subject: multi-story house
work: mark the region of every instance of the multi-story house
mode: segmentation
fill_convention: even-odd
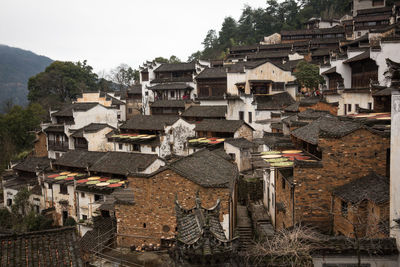
[[[183,101],[194,100],[197,94],[196,87],[194,80],[197,75],[206,67],[210,64],[204,61],[194,61],[189,63],[166,63],[148,62],[143,65],[141,72],[141,79],[143,100],[144,114],[149,115],[150,113],[150,106],[155,105],[160,108],[170,108],[170,106],[165,106],[165,102],[162,106],[157,105],[157,101],[175,101],[179,100]]]
[[[386,59],[389,58],[395,61],[400,61],[400,56],[397,52],[398,46],[398,41],[394,38],[389,36],[382,37],[383,33],[378,40],[369,39],[370,42],[377,42],[375,46],[361,47],[357,49],[347,49],[347,57],[331,57],[330,65],[321,67],[320,72],[325,79],[327,86],[327,90],[323,90],[326,100],[331,103],[338,102],[339,104],[338,115],[354,114],[358,113],[359,108],[371,110],[374,109],[374,101],[373,94],[385,87],[390,86],[385,73],[388,69]]]
[[[103,133],[117,127],[118,126],[120,109],[116,107],[108,107],[98,103],[90,103],[73,103],[57,111],[51,112],[51,123],[42,125],[43,130],[47,136],[48,157],[52,159],[58,158],[70,149],[83,148],[94,149],[91,151],[102,151],[107,150],[106,144],[100,142],[106,140],[98,135],[92,133]],[[93,140],[88,140],[89,137],[93,137]]]

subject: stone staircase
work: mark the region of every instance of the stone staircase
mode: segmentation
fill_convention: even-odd
[[[239,251],[246,251],[253,243],[253,233],[251,221],[246,206],[238,205],[237,208],[237,232],[239,236]]]

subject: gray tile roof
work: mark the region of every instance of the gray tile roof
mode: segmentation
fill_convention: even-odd
[[[115,129],[115,128],[107,124],[99,123],[92,123],[84,127],[74,131],[74,133],[70,136],[75,137],[83,137],[83,133],[95,133],[103,129],[109,127],[107,128]]]
[[[20,234],[0,235],[0,264],[2,266],[75,266],[73,267],[83,266],[83,263],[80,254],[79,248],[77,244],[77,237],[75,233],[75,227],[69,227],[50,230],[24,233]]]
[[[253,129],[253,128],[243,121],[239,120],[220,120],[210,119],[206,119],[202,121],[197,123],[196,122],[195,131],[205,131],[221,133],[234,133],[243,125],[245,125]]]
[[[225,140],[225,143],[227,143],[235,147],[240,148],[248,149],[253,148],[256,146],[255,144],[251,142],[244,138],[230,138]]]
[[[157,155],[151,154],[132,153],[120,152],[95,152],[79,150],[71,150],[64,154],[64,155],[54,162],[54,166],[65,167],[81,168],[83,169],[89,166],[89,170],[94,172],[111,174],[126,175],[133,173],[142,172],[156,160],[158,159]]]
[[[302,140],[311,144],[317,145],[319,137],[322,136],[336,138],[340,138],[362,127],[363,124],[348,120],[341,120],[337,117],[326,115],[321,117],[307,125],[296,129],[291,132],[292,135]]]
[[[280,93],[271,95],[256,95],[254,98],[254,102],[257,106],[257,110],[278,110],[283,109],[288,106],[294,103],[295,101],[288,92],[284,92]]]
[[[219,187],[230,188],[238,176],[238,171],[236,166],[230,162],[214,153],[206,149],[203,149],[188,156],[171,163],[168,167],[169,168],[186,178],[204,187]]]
[[[94,107],[100,104],[98,103],[73,103],[52,114],[52,116],[64,116],[62,117],[69,116],[67,117],[73,116],[73,111],[85,111],[89,110]]]
[[[192,117],[211,118],[225,118],[226,116],[227,110],[227,106],[191,106],[183,112],[181,116],[184,117]]]
[[[195,78],[198,79],[226,79],[227,77],[226,67],[219,67],[217,68],[206,68]]]
[[[164,107],[181,108],[185,108],[185,101],[183,100],[157,100],[151,104],[150,107],[154,108],[155,107]]]
[[[178,82],[174,83],[163,83],[155,85],[151,87],[148,87],[148,89],[153,90],[184,90],[186,89],[193,90],[194,88],[184,82]]]
[[[225,65],[224,68],[225,66],[228,70],[228,73],[243,73],[245,68],[248,69],[253,69],[259,66],[268,62],[270,61],[266,60],[258,60],[256,61],[252,61],[240,62],[233,64]]]
[[[195,71],[196,69],[196,63],[194,62],[190,62],[192,63],[165,63],[161,64],[158,68],[153,71],[155,72],[165,72],[184,71]]]
[[[50,125],[45,129],[42,131],[46,132],[53,132],[64,133],[64,125]]]
[[[388,203],[390,195],[389,184],[389,178],[381,176],[375,173],[371,173],[367,175],[342,186],[336,188],[333,192],[334,195],[339,197],[346,201],[356,204],[358,204],[364,200],[368,200],[378,204]]]
[[[141,96],[142,92],[142,85],[140,84],[136,84],[131,86],[130,86],[127,91],[128,94],[140,94]]]
[[[122,125],[121,124],[120,129],[129,130],[159,130],[157,131],[164,130],[164,125],[171,125],[176,122],[179,118],[178,116],[155,115],[136,115]]]
[[[19,171],[30,172],[35,173],[36,171],[36,167],[37,167],[42,170],[46,169],[50,167],[50,159],[49,159],[46,157],[28,157],[13,167],[13,169]]]

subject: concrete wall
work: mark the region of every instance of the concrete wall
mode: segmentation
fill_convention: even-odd
[[[84,133],[84,137],[88,142],[88,151],[99,151],[103,152],[108,151],[112,151],[113,147],[111,143],[109,143],[106,134],[110,133],[110,132],[114,129],[107,127],[95,133]]]
[[[390,232],[391,236],[396,238],[399,250],[400,248],[400,229],[399,225],[392,220],[400,219],[400,163],[400,134],[400,91],[392,94],[391,129],[391,142],[390,167],[391,165],[390,174],[390,222],[391,228]]]
[[[173,154],[181,156],[185,156],[189,154],[187,154],[187,141],[189,137],[195,137],[195,133],[194,129],[196,124],[191,124],[182,119],[178,119],[173,125],[166,126],[164,130],[165,134],[161,140],[160,153],[160,157],[164,157],[168,155]],[[172,152],[171,149],[171,144],[172,146]]]

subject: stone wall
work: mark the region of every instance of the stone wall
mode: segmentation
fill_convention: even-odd
[[[149,178],[129,177],[129,186],[134,192],[134,205],[116,205],[115,209],[117,221],[118,246],[128,247],[133,246],[140,246],[143,244],[160,244],[162,238],[174,238],[176,231],[175,200],[176,194],[180,205],[188,209],[194,207],[196,193],[198,190],[203,207],[210,208],[216,204],[219,198],[221,201],[220,220],[224,225],[229,224],[230,189],[226,188],[204,188],[170,170],[165,170]]]

